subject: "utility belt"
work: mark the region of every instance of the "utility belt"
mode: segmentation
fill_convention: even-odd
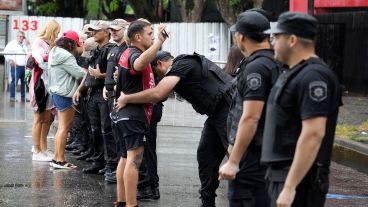
[[[329,168],[318,163],[314,163],[311,168],[303,179],[301,184],[308,183],[311,187],[315,186],[315,188],[322,187],[326,192],[327,194],[328,186],[328,180]],[[291,166],[287,166],[277,165],[276,166],[272,166],[268,167],[265,177],[267,181],[272,182],[285,182],[287,176]],[[327,183],[327,191],[326,188],[326,181]]]
[[[319,163],[315,163],[310,170],[306,176],[304,181],[310,183],[310,187],[312,191],[324,193],[328,193],[329,183],[328,177],[329,173],[329,168]]]
[[[115,96],[115,91],[108,91],[107,94],[108,98],[111,99],[109,98],[114,98]]]
[[[97,94],[101,96],[102,96],[103,88],[88,88],[87,93],[87,100],[90,100],[91,96],[93,96]]]
[[[272,182],[283,182],[285,181],[290,168],[290,166],[282,167],[276,167],[273,166],[269,167],[268,166],[265,177],[267,181]]]

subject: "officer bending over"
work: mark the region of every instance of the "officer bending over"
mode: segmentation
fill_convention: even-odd
[[[328,178],[331,155],[339,107],[341,103],[341,90],[336,76],[333,72],[315,53],[315,40],[317,33],[317,19],[307,14],[292,12],[286,12],[279,16],[277,26],[268,32],[274,34],[273,42],[276,60],[288,65],[289,67],[280,77],[271,91],[268,101],[263,141],[261,161],[268,166],[266,178],[268,183],[271,200],[271,206],[286,207],[292,206],[305,207],[315,207],[324,206],[325,198],[328,188]]]
[[[204,57],[197,54],[191,55],[180,55],[173,60],[169,52],[159,51],[157,56],[163,59],[157,61],[156,71],[159,76],[165,76],[155,88],[149,89],[138,93],[126,95],[121,94],[117,102],[117,106],[119,109],[130,103],[142,103],[157,102],[167,97],[173,89],[176,92],[188,101],[198,113],[208,115],[208,119],[205,122],[197,152],[197,158],[199,165],[199,175],[201,183],[200,195],[201,193],[202,206],[215,206],[216,190],[219,184],[218,177],[219,166],[224,157],[227,148],[226,127],[226,121],[228,113],[230,98],[228,91],[231,86],[231,76],[227,74],[215,64]]]

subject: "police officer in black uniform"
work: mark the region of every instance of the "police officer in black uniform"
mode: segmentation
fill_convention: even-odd
[[[287,12],[279,16],[277,26],[267,32],[273,34],[273,42],[275,53],[275,59],[286,64],[290,67],[281,75],[272,89],[268,100],[262,150],[261,161],[268,166],[266,178],[268,183],[272,206],[284,207],[288,206],[307,207],[315,207],[324,206],[325,198],[328,188],[328,178],[331,155],[339,107],[341,103],[341,91],[337,77],[334,73],[315,53],[315,40],[317,33],[317,19],[307,14],[292,12]]]
[[[121,55],[128,47],[124,39],[124,35],[125,31],[129,25],[129,23],[123,19],[114,19],[108,28],[110,31],[111,37],[116,44],[111,48],[107,56],[106,76],[104,82],[105,86],[103,90],[103,95],[104,99],[108,101],[109,109],[111,113],[112,109],[113,111],[115,94],[114,93],[115,80],[113,78],[113,74],[115,70]],[[107,155],[107,161],[104,174],[105,178],[105,181],[112,183],[116,183],[116,168],[120,159],[118,155],[117,155],[115,125],[112,121],[111,123],[113,136],[115,140],[107,140],[109,144],[106,144],[105,154]]]
[[[92,131],[94,153],[91,158],[92,162],[91,166],[83,169],[83,173],[96,173],[105,168],[105,159],[106,161],[106,169],[110,168],[114,168],[114,158],[107,154],[107,151],[115,146],[115,141],[112,135],[111,128],[111,120],[109,116],[109,111],[108,104],[104,99],[102,95],[106,73],[107,61],[107,57],[110,50],[114,45],[113,43],[109,43],[110,35],[109,30],[108,32],[109,23],[105,21],[99,21],[92,25],[91,25],[89,29],[94,32],[94,39],[99,44],[97,48],[92,51],[92,56],[89,63],[89,72],[77,91],[76,92],[73,97],[74,102],[78,102],[80,93],[88,88],[88,103],[87,109]]]
[[[86,97],[86,93],[83,93],[78,105],[75,106],[76,113],[75,113],[72,127],[69,131],[70,135],[69,139],[72,139],[74,136],[74,140],[65,148],[74,149],[73,154],[78,155],[77,160],[84,160],[92,154],[92,149],[90,145],[91,143],[91,134],[92,134],[90,125],[88,117]],[[97,47],[97,43],[95,42],[93,37],[88,39],[83,42],[83,53],[77,57],[77,64],[83,68],[87,70],[89,66],[89,62],[90,52]]]
[[[261,149],[265,112],[264,108],[270,91],[279,74],[279,67],[274,58],[274,52],[270,47],[268,35],[262,33],[271,27],[267,18],[261,14],[255,11],[247,11],[242,13],[238,16],[236,24],[229,29],[235,33],[236,44],[247,59],[241,63],[240,68],[236,77],[233,82],[233,101],[230,108],[228,119],[228,132],[229,144],[234,145],[228,160],[221,168],[219,172],[221,179],[229,179],[229,190],[228,194],[230,207],[248,207],[255,206],[260,207],[269,206],[269,198],[266,190],[264,177],[266,172],[266,167],[260,164]]]
[[[86,90],[83,94],[82,92],[79,102],[76,106],[76,112],[77,112],[74,118],[74,123],[78,123],[79,127],[80,125],[80,130],[83,134],[83,138],[81,140],[81,144],[84,145],[86,150],[80,153],[81,154],[75,158],[78,160],[85,160],[90,157],[93,153],[92,138],[92,132],[90,122],[88,116],[87,103],[88,105],[87,98],[87,92]],[[98,44],[95,42],[93,37],[89,37],[91,38],[86,39],[83,44],[83,52],[81,56],[77,59],[77,63],[82,67],[86,69],[88,69],[89,65],[89,60],[91,56],[91,52],[96,48]]]
[[[164,77],[155,88],[150,89],[134,94],[124,95],[123,93],[119,98],[117,104],[117,108],[122,108],[128,103],[141,103],[156,102],[161,100],[168,96],[172,90],[173,90],[188,101],[198,113],[205,114],[209,117],[205,122],[197,152],[197,158],[199,165],[199,175],[201,183],[200,195],[201,194],[202,206],[215,206],[216,190],[219,184],[218,177],[219,166],[225,155],[228,143],[226,135],[226,121],[231,98],[228,92],[231,87],[231,83],[232,77],[226,73],[215,64],[199,54],[189,55],[180,55],[173,60],[170,57],[167,61],[163,61],[164,58],[171,56],[170,53],[161,51],[157,55],[163,58],[157,61],[156,71],[159,76]]]

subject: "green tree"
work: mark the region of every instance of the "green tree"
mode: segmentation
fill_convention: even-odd
[[[99,5],[100,0],[86,0],[86,11],[87,13],[85,17],[88,19],[98,19],[100,10],[99,11],[100,3]]]
[[[172,1],[180,10],[181,16],[184,22],[199,22],[201,19],[205,5],[207,0],[172,0]]]
[[[29,1],[28,0],[28,5],[31,5],[32,10],[28,11],[28,14],[32,15],[47,16],[53,16],[57,13],[56,12],[58,9],[56,2],[52,0],[37,0],[33,2]]]
[[[153,22],[157,22],[161,21],[162,15],[163,4],[163,0],[127,0],[127,2],[133,9],[137,18],[145,18]]]
[[[217,8],[221,14],[226,23],[230,25],[235,23],[237,15],[246,10],[254,7],[261,8],[263,3],[263,0],[214,0],[217,7]]]
[[[67,17],[82,17],[82,19],[85,15],[84,8],[84,2],[79,0],[80,1],[70,0],[55,0],[55,2],[57,9],[55,14],[56,16]]]
[[[33,1],[27,1],[27,3],[30,7],[31,9],[27,11],[29,15],[48,16],[74,17],[84,17],[83,1],[65,0],[37,0]]]

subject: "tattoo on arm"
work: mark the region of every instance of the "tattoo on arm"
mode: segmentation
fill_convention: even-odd
[[[134,157],[134,158],[133,162],[135,167],[138,172],[139,170],[139,168],[142,162],[143,156],[143,152],[142,152],[138,154]]]

